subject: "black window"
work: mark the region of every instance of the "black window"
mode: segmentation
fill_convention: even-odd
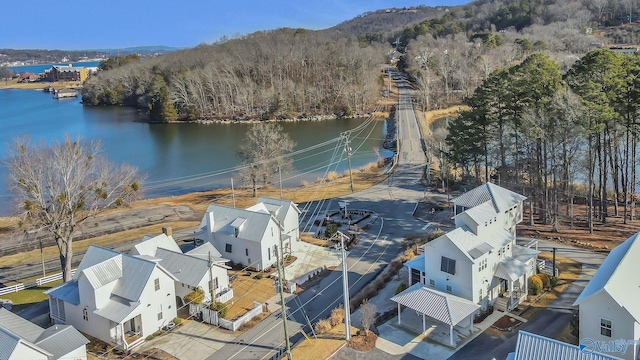
[[[421,271],[417,269],[411,268],[411,285],[421,282]]]
[[[231,253],[232,251],[232,244],[226,244],[225,250],[227,253]]]
[[[245,255],[248,256],[248,249],[245,249]]]
[[[455,275],[455,265],[456,261],[452,259],[443,256],[441,259],[441,271],[448,273],[452,275]]]

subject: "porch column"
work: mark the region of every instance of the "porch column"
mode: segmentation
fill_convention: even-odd
[[[124,351],[125,349],[126,351],[128,347],[128,343],[126,341],[123,323],[120,323],[117,325],[120,330],[120,335],[122,342]]]
[[[401,324],[401,307],[400,303],[397,303],[398,315],[398,324]]]
[[[409,267],[407,267],[409,271],[408,272],[408,281],[409,287],[413,285],[411,281],[412,279],[412,269]]]
[[[511,307],[513,303],[513,281],[511,280],[509,280],[509,301],[508,310],[511,311]]]
[[[426,331],[426,319],[425,314],[422,314],[422,319],[423,331],[423,335]]]
[[[453,331],[453,325],[450,325],[450,344],[451,346],[455,346],[454,342]]]
[[[468,321],[469,319],[469,325],[468,325],[466,330],[470,332],[468,333],[471,334],[473,329],[473,318],[475,313],[470,315],[469,316]]]

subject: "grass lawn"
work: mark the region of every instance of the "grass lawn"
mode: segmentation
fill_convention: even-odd
[[[7,294],[0,296],[4,299],[8,299],[12,301],[14,306],[13,311],[15,312],[32,305],[40,302],[47,299],[47,296],[43,292],[50,289],[62,284],[62,280],[57,280],[59,281],[52,282],[40,287],[36,287],[24,290],[14,293]]]
[[[558,298],[559,294],[566,290],[572,282],[576,280],[580,276],[582,269],[581,264],[571,259],[559,256],[556,256],[556,265],[559,269],[559,280],[556,286],[542,295],[539,299],[533,301],[533,296],[528,297],[534,302],[526,301],[517,307],[526,309],[519,315],[527,319],[531,319],[540,311],[546,307]],[[544,252],[539,254],[538,258],[541,259],[552,260],[552,254]]]
[[[328,333],[320,335],[315,340],[309,333],[310,341],[306,339],[297,344],[292,350],[292,357],[295,359],[325,359],[335,352],[342,346],[346,344],[345,337],[345,325],[339,325],[332,328]],[[358,332],[358,328],[351,326],[351,334],[355,334]]]
[[[231,283],[234,293],[234,297],[226,303],[227,307],[227,313],[225,318],[232,319],[242,315],[253,308],[253,301],[263,303],[275,295],[275,287],[274,280],[268,277],[265,273],[251,272],[251,276],[246,276],[247,272],[242,272],[230,270],[228,272],[230,277],[237,275]],[[256,274],[263,274],[262,279],[257,279]]]

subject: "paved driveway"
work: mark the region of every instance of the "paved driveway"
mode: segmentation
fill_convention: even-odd
[[[143,351],[156,348],[163,350],[179,359],[202,360],[210,356],[216,351],[234,339],[237,335],[232,332],[224,330],[192,320],[187,320],[184,324],[170,333],[164,335],[144,343],[140,350]]]

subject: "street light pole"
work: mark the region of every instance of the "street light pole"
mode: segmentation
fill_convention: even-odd
[[[350,340],[351,335],[350,332],[350,314],[349,293],[348,274],[347,270],[346,255],[346,249],[344,243],[344,238],[348,236],[339,231],[337,232],[341,239],[342,257],[342,262],[343,284],[343,296],[345,316],[344,315],[345,329],[345,336],[347,341]]]
[[[284,296],[284,274],[283,263],[284,253],[283,248],[281,256],[278,254],[280,250],[276,244],[276,250],[275,252],[277,265],[278,275],[279,288],[281,304],[281,311],[284,330],[285,343],[286,349],[287,359],[292,360],[292,356],[290,347],[290,343],[289,339],[287,322],[286,307]]]
[[[352,149],[349,145],[349,139],[348,134],[344,133],[343,134],[345,141],[345,151],[347,154],[348,165],[349,169],[350,183],[350,187],[352,194],[354,191],[353,178],[352,173],[351,162],[350,157],[351,159],[351,153]]]

